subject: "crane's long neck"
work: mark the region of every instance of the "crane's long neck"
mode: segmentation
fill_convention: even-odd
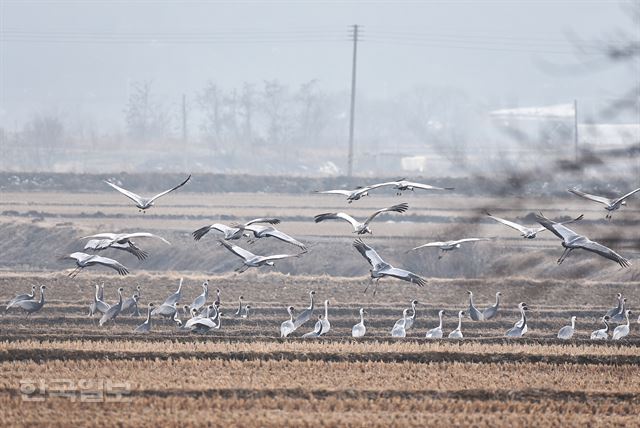
[[[148,313],[146,321],[147,324],[150,324],[151,322],[151,317],[152,307],[148,307]]]
[[[412,313],[411,318],[415,318],[416,314],[416,306],[414,302],[412,300],[411,306],[412,304]]]
[[[119,293],[119,300],[118,304],[121,308],[122,304],[122,293],[121,291],[117,292]]]
[[[526,325],[526,312],[523,307],[521,310],[522,318],[522,328],[523,330]]]
[[[312,294],[310,294],[310,305],[309,309],[313,310],[314,306],[314,295]]]
[[[496,294],[496,300],[495,307],[497,308],[499,306],[500,302],[500,295],[498,294]]]
[[[365,325],[364,324],[364,311],[361,311],[360,314],[361,320],[361,324]]]
[[[472,293],[469,293],[469,302],[470,306],[474,306],[473,295]]]
[[[439,329],[442,329],[443,325],[443,315],[441,311],[439,314]]]
[[[571,319],[571,323],[572,329],[575,329],[575,318],[572,317]]]
[[[461,330],[461,326],[463,315],[459,313],[459,319],[458,328],[456,329]]]
[[[292,310],[287,311],[289,312],[290,316],[290,321],[293,322],[294,315]]]
[[[628,310],[625,314],[626,318],[627,324],[626,324],[629,329],[630,325],[629,313]]]
[[[41,291],[40,301],[39,299],[39,305],[42,306],[44,304],[45,300],[45,291],[43,288]],[[627,317],[627,322],[628,320],[628,315]]]
[[[94,296],[95,301],[99,301],[100,300],[99,293],[99,287],[96,283],[95,290],[96,288],[95,293],[95,298]]]
[[[611,332],[610,331],[610,325],[609,323],[606,319],[604,320],[603,321],[605,325],[606,334],[607,333]]]

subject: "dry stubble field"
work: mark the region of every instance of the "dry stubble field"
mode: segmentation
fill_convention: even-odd
[[[598,317],[614,303],[613,294],[619,290],[628,297],[632,310],[640,297],[636,266],[626,272],[597,259],[572,255],[568,260],[591,273],[576,277],[574,266],[553,266],[562,249],[549,235],[528,243],[487,222],[473,232],[499,237],[499,252],[481,246],[438,260],[428,255],[413,261],[430,282],[424,289],[389,281],[381,283],[376,296],[362,293],[367,268],[349,246],[352,239],[346,224],[306,225],[314,213],[346,208],[340,199],[302,196],[211,195],[198,206],[189,205],[194,195],[176,195],[143,216],[109,193],[93,196],[3,193],[3,210],[12,212],[1,219],[6,242],[58,233],[56,242],[29,246],[30,257],[48,257],[43,266],[11,265],[7,260],[0,281],[0,299],[5,300],[34,283],[46,283],[48,302],[42,312],[26,320],[22,314],[10,312],[0,317],[0,410],[2,420],[18,425],[77,426],[94,424],[127,426],[208,425],[241,426],[402,426],[463,425],[635,426],[640,409],[640,325],[634,323],[630,337],[621,343],[595,343],[587,339],[590,332],[600,327]],[[168,321],[158,320],[151,335],[140,337],[131,332],[143,319],[124,314],[114,326],[100,327],[86,315],[94,283],[106,282],[106,300],[115,301],[115,289],[122,285],[129,296],[137,283],[142,286],[141,306],[162,300],[174,289],[180,276],[185,276],[185,304],[200,293],[199,283],[206,278],[222,291],[222,329],[199,336],[179,331]],[[301,272],[282,264],[272,272],[228,273],[238,264],[210,241],[194,247],[187,233],[204,224],[221,220],[220,215],[227,221],[264,215],[284,216],[282,228],[312,245]],[[108,253],[131,266],[133,274],[123,279],[102,271],[84,272],[73,281],[64,276],[66,265],[38,252],[58,247],[77,249],[80,243],[72,239],[97,230],[120,230],[143,227],[170,237],[177,258],[184,264],[184,248],[207,248],[199,257],[210,261],[198,269],[172,265],[160,244],[150,243],[150,270],[117,253]],[[490,206],[497,201],[408,196],[410,205],[430,222],[379,223],[368,241],[384,247],[391,262],[401,264],[403,251],[391,252],[392,248],[405,248],[410,235],[419,234],[421,239],[435,238],[441,230],[455,230],[451,217],[464,226],[464,218],[474,218],[475,208]],[[285,306],[307,307],[309,289],[316,290],[319,303],[329,298],[332,329],[323,341],[302,341],[299,331],[286,341],[278,338],[278,326],[286,317]],[[466,289],[474,290],[478,307],[491,304],[495,290],[504,292],[504,309],[497,319],[480,323],[463,321],[464,341],[425,341],[424,332],[437,324],[437,310],[446,309],[445,331],[456,327],[455,312],[466,307]],[[458,265],[470,257],[526,257],[523,247],[535,254],[536,264],[521,264],[518,271],[491,266],[470,279]],[[611,228],[600,221],[601,209],[557,201],[544,209],[552,214],[584,212],[590,220],[582,227],[592,235],[603,234]],[[416,323],[405,340],[388,338],[392,325],[413,297],[420,301]],[[524,339],[508,340],[501,337],[518,317],[514,306],[523,299],[531,306],[529,332]],[[333,277],[328,264],[315,272],[311,258],[331,260],[333,247],[353,270]],[[348,337],[361,306],[368,308],[367,337],[356,342]],[[578,316],[576,339],[564,344],[553,337],[572,315]],[[348,208],[358,213],[399,201],[386,195]],[[240,293],[255,308],[247,321],[233,316]],[[616,224],[638,224],[638,211],[629,206]],[[46,384],[45,401],[24,401],[28,394]],[[525,214],[535,210],[539,201],[514,201]],[[620,251],[634,255],[636,235],[631,235]],[[435,201],[449,201],[447,207],[432,210]],[[266,250],[288,247],[256,243]],[[127,386],[126,394],[116,395],[119,386]],[[90,392],[102,391],[105,396],[90,396]],[[299,330],[312,330],[311,321]]]

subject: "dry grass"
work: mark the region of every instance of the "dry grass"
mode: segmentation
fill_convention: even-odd
[[[149,353],[149,358],[153,358],[154,354],[162,354],[197,353],[205,355],[221,355],[235,353],[267,354],[272,353],[297,353],[301,355],[308,353],[347,354],[356,356],[362,354],[390,354],[395,355],[421,353],[452,353],[481,355],[486,354],[538,355],[555,356],[592,356],[597,357],[630,356],[636,357],[640,360],[640,346],[615,346],[605,343],[530,344],[513,341],[500,344],[490,344],[474,342],[416,341],[392,341],[388,342],[372,341],[361,343],[355,340],[341,342],[321,341],[323,342],[307,341],[276,342],[265,339],[247,342],[235,341],[204,341],[196,340],[183,342],[160,339],[146,342],[131,339],[95,341],[73,340],[24,340],[0,343],[0,352],[11,350],[35,350],[39,349],[72,351]]]

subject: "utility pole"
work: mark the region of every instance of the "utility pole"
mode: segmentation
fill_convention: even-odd
[[[576,164],[577,164],[579,160],[578,131],[578,113],[577,100],[574,99],[574,140],[575,160]]]
[[[354,128],[355,102],[356,80],[357,50],[359,31],[359,25],[352,25],[352,32],[353,47],[352,68],[351,93],[350,112],[349,135],[348,167],[347,171],[348,177],[352,177],[353,171],[353,162],[354,140]]]

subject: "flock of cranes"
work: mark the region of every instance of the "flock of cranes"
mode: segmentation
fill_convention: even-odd
[[[181,316],[178,306],[183,297],[183,279],[181,278],[176,291],[169,295],[159,306],[152,302],[147,304],[147,313],[144,322],[133,329],[134,333],[151,333],[153,326],[152,318],[164,318],[175,324],[178,330],[202,333],[220,329],[222,315],[221,308],[220,289],[216,289],[215,301],[208,305],[209,291],[209,283],[206,279],[202,284],[202,293],[195,297],[191,303],[183,305]],[[104,286],[95,284],[94,300],[89,306],[89,316],[101,315],[98,322],[101,327],[110,322],[115,323],[117,317],[128,313],[132,316],[141,316],[138,305],[141,293],[141,286],[137,286],[132,296],[127,298],[123,297],[123,287],[118,288],[118,301],[111,305],[104,300]],[[502,293],[497,291],[495,304],[481,310],[476,307],[472,291],[467,291],[469,296],[468,309],[457,311],[457,327],[446,335],[443,326],[445,310],[438,311],[439,325],[426,332],[424,337],[428,339],[463,339],[463,318],[468,315],[471,321],[488,321],[498,314]],[[630,333],[630,310],[626,308],[626,299],[618,292],[617,297],[618,305],[610,310],[601,318],[606,328],[593,331],[589,337],[593,340],[620,340]],[[280,324],[280,337],[284,338],[288,337],[314,317],[316,291],[311,290],[309,294],[310,303],[308,307],[296,315],[294,306],[287,307],[289,318]],[[44,302],[45,285],[40,286],[40,300],[35,299],[37,286],[33,285],[30,293],[17,295],[7,303],[5,312],[13,308],[22,309],[28,316],[42,309]],[[414,327],[417,315],[418,300],[412,300],[409,308],[403,309],[401,318],[396,321],[390,331],[390,337],[401,338],[407,337],[407,331]],[[323,313],[319,315],[312,331],[302,334],[302,338],[318,338],[327,334],[331,329],[329,318],[329,300],[325,299]],[[517,305],[521,316],[503,336],[508,337],[522,337],[528,330],[527,316],[528,306],[524,301]],[[363,308],[359,308],[360,321],[351,328],[351,337],[358,338],[366,335],[365,314],[369,313]],[[571,316],[570,325],[562,327],[557,334],[557,338],[567,340],[573,338],[576,332],[576,316]],[[251,305],[245,303],[242,294],[238,300],[238,307],[233,316],[242,319],[248,319]],[[612,323],[620,324],[612,330]]]
[[[235,272],[242,273],[248,269],[274,265],[276,261],[306,255],[307,245],[275,228],[281,221],[276,218],[257,218],[244,223],[225,225],[217,223],[202,227],[191,234],[197,242],[212,230],[222,234],[218,239],[219,244],[242,260]],[[179,319],[178,304],[182,296],[182,279],[177,290],[160,305],[148,304],[146,321],[134,329],[138,334],[152,331],[152,317],[162,317],[173,320],[179,328],[201,333],[221,328],[220,289],[215,301],[208,306],[208,280],[202,284],[203,292],[189,305],[183,305],[183,313],[190,318],[185,322]],[[117,260],[94,254],[110,248],[130,253],[141,261],[150,255],[136,244],[132,239],[153,238],[171,246],[165,238],[146,232],[128,233],[99,233],[83,237],[87,240],[84,249],[95,253],[75,252],[65,257],[75,261],[76,267],[68,275],[73,278],[85,268],[96,265],[106,266],[125,276],[130,271]],[[539,226],[524,226],[512,221],[494,216],[487,212],[488,218],[519,231],[524,239],[534,239],[539,233],[548,230],[561,239],[564,251],[558,260],[559,265],[575,248],[590,251],[615,262],[624,267],[629,267],[629,260],[609,248],[571,230],[567,225],[581,220],[583,216],[564,222],[554,222],[540,213],[535,216]],[[374,296],[380,279],[386,277],[396,278],[422,287],[428,283],[420,275],[385,262],[375,249],[358,237],[352,245],[370,265],[370,280],[365,291],[375,282]],[[130,311],[139,316],[140,287],[130,298],[123,298],[123,288],[118,288],[118,302],[110,306],[104,301],[103,288],[96,286],[94,299],[89,308],[89,315],[101,313],[100,326],[116,319],[119,314]],[[393,187],[398,195],[418,189],[444,191],[453,189],[412,182],[403,179],[360,187],[353,190],[335,190],[315,191],[320,194],[333,194],[346,196],[348,203],[359,200],[373,190],[384,187]],[[347,221],[353,228],[353,233],[360,235],[372,234],[371,223],[381,213],[405,213],[409,207],[405,202],[376,210],[361,222],[345,212],[324,213],[315,216],[316,223],[332,220]],[[612,339],[619,339],[629,334],[629,316],[631,311],[625,308],[626,300],[618,295],[619,305],[602,318],[605,329],[592,332],[591,339],[608,338],[611,322],[627,322],[616,327],[612,334]],[[251,241],[269,237],[297,247],[299,252],[268,255],[258,255],[230,242],[247,238]],[[472,321],[483,321],[495,317],[499,309],[501,293],[496,293],[496,304],[480,312],[474,304],[473,294],[470,290],[468,311],[458,311],[458,326],[447,337],[463,339],[462,320],[467,314]],[[312,318],[314,309],[314,291],[310,291],[310,307],[295,316],[294,306],[287,307],[289,318],[280,325],[281,337],[287,337]],[[133,201],[138,209],[144,213],[161,197],[182,187],[192,178],[190,174],[183,182],[152,197],[144,197],[107,181],[107,184]],[[29,315],[40,310],[44,306],[46,286],[41,285],[39,301],[35,299],[36,287],[30,293],[17,296],[8,303],[7,309],[20,308]],[[573,194],[604,205],[609,219],[614,211],[626,204],[626,199],[638,192],[640,187],[618,198],[610,199],[585,193],[575,189],[568,189]],[[457,249],[464,243],[490,240],[490,238],[473,237],[439,242],[429,242],[415,247],[408,251],[437,247],[441,252],[439,259],[447,252]],[[413,300],[391,330],[391,337],[404,337],[415,321],[417,301]],[[303,334],[304,338],[321,337],[331,330],[328,311],[329,300],[325,300],[325,314],[319,315],[313,331]],[[521,317],[505,335],[509,337],[520,337],[527,332],[527,303],[521,302],[518,306]],[[352,327],[352,337],[363,337],[366,333],[365,319],[366,309],[360,308],[360,322]],[[443,326],[444,311],[439,311],[439,326],[431,329],[426,334],[427,339],[444,337]],[[576,319],[574,315],[569,326],[562,327],[557,336],[561,339],[568,339],[574,336]],[[249,315],[250,305],[244,305],[241,295],[235,315],[246,319]]]

